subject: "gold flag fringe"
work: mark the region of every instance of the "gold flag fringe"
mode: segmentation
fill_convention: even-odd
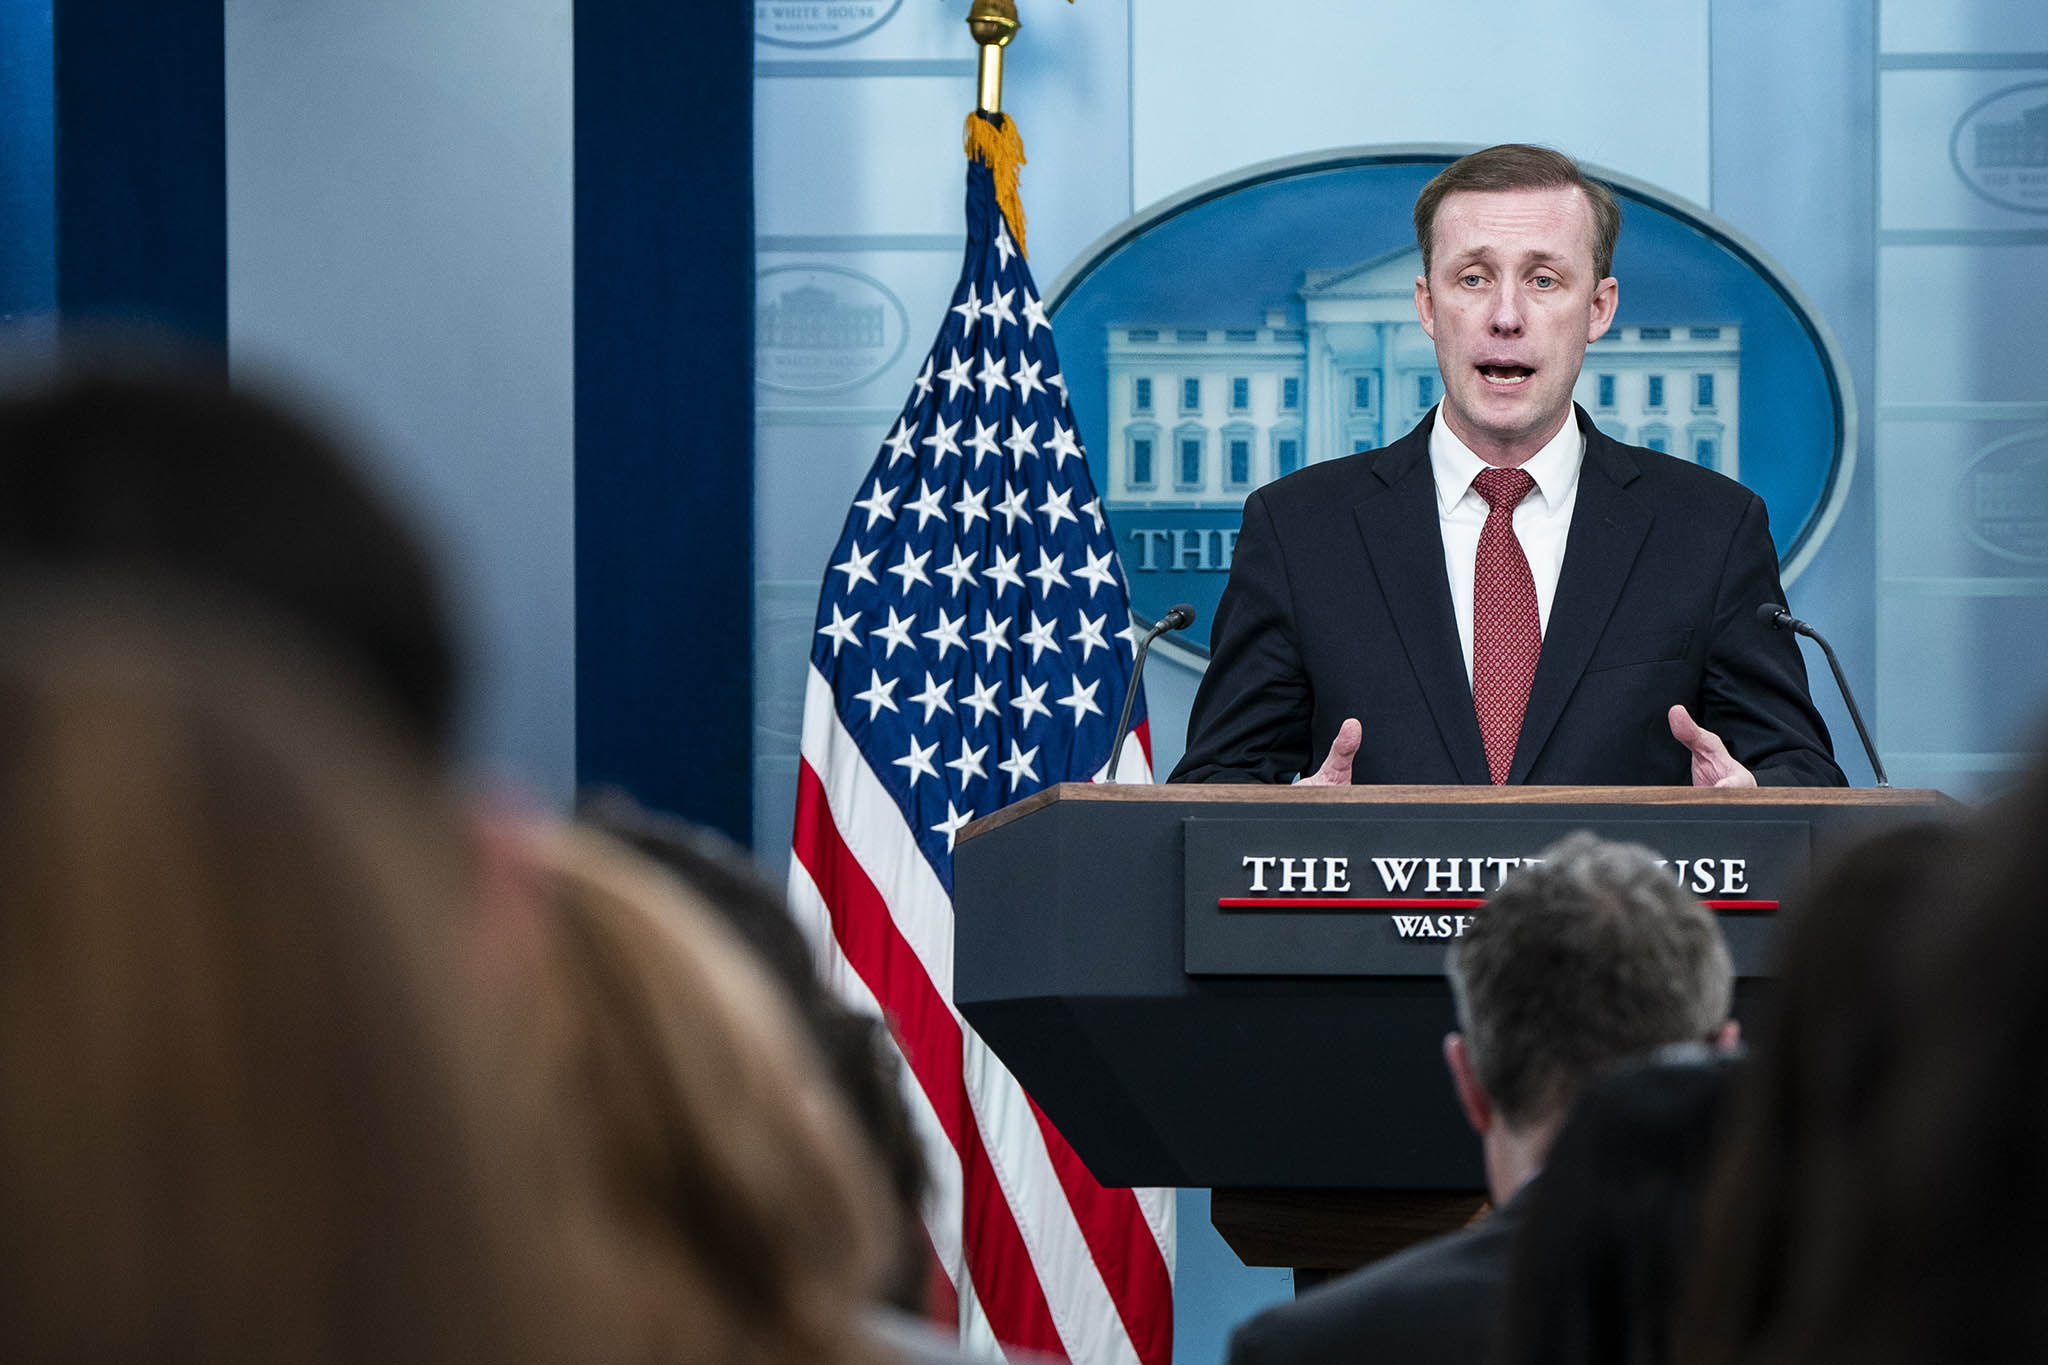
[[[966,154],[987,166],[993,175],[998,203],[1020,253],[1026,253],[1025,217],[1018,188],[1019,170],[1026,162],[1022,141],[1014,120],[1005,114],[997,113],[990,118],[978,112],[968,115],[965,131]]]

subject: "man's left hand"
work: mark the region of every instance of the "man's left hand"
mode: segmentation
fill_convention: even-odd
[[[1691,776],[1694,787],[1755,787],[1757,783],[1751,771],[1732,756],[1718,735],[1699,726],[1683,705],[1674,705],[1666,715],[1673,737],[1691,751]]]

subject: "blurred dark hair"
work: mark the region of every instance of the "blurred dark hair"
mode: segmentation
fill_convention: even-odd
[[[2048,906],[2030,862],[2048,820],[2048,780],[2038,773],[2022,797],[1970,826],[1931,824],[1889,831],[1844,853],[1783,930],[1776,998],[1756,1035],[1755,1068],[1742,1087],[1725,1162],[1717,1175],[1701,1269],[1679,1359],[1691,1363],[2025,1359],[2048,1354],[2048,1312],[2038,1308],[2048,1249],[2035,1231],[2048,1206],[2040,1153],[2048,1148],[2048,1094],[2036,1080],[2048,1033]]]
[[[235,612],[247,607],[288,620],[368,683],[408,736],[442,759],[451,750],[457,702],[457,652],[438,580],[422,541],[341,447],[278,402],[231,387],[224,374],[163,352],[132,348],[63,361],[53,371],[18,377],[0,397],[0,574],[17,581],[113,572],[182,586]]]
[[[1504,1305],[1498,1365],[1663,1365],[1670,1358],[1674,1320],[1697,1250],[1701,1210],[1735,1064],[1694,1043],[1684,1061],[1671,1059],[1680,1049],[1666,1049],[1659,1060],[1618,1072],[1583,1095],[1552,1146],[1516,1235]]]
[[[881,1297],[913,1314],[924,1312],[930,1250],[920,1217],[929,1177],[900,1089],[900,1064],[882,1021],[850,1010],[827,990],[784,896],[766,881],[747,854],[717,832],[647,810],[621,790],[601,789],[586,793],[579,803],[578,818],[662,865],[721,914],[789,996],[888,1177],[899,1220],[900,1243]]]

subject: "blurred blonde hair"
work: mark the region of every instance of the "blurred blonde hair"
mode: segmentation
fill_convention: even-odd
[[[600,1197],[631,1244],[621,1285],[627,1316],[644,1324],[647,1359],[735,1362],[855,1362],[876,1358],[861,1324],[886,1269],[895,1231],[883,1176],[807,1039],[792,1006],[712,908],[651,861],[588,829],[562,825],[536,834],[534,841],[554,916],[553,997],[542,1021],[560,1088],[558,1100],[574,1150],[587,1153],[600,1183]]]
[[[466,916],[473,878],[460,816],[414,748],[391,740],[332,660],[272,630],[148,593],[100,588],[0,597],[0,1271],[0,1358],[126,1361],[517,1361],[609,1355],[587,1324],[522,1147],[532,1131],[483,1023]]]

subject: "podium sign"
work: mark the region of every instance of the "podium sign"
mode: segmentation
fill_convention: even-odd
[[[1489,813],[1473,818],[1306,817],[1286,822],[1189,816],[1182,820],[1186,972],[1197,975],[1438,976],[1450,941],[1462,933],[1473,910],[1516,868],[1576,829],[1650,846],[1666,860],[1674,880],[1715,910],[1742,978],[1763,975],[1774,913],[1811,872],[1811,821],[1617,818],[1610,807],[1563,816]]]

